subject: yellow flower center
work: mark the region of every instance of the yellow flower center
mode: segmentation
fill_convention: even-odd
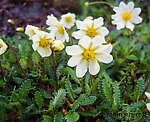
[[[122,14],[122,17],[124,21],[129,21],[131,18],[131,13],[127,12],[126,12]]]
[[[4,45],[0,44],[0,48],[4,47],[2,46]]]
[[[62,26],[58,26],[58,31],[60,34],[64,34],[64,30]]]
[[[66,17],[65,20],[66,22],[70,22],[71,21],[71,17]]]
[[[91,28],[87,28],[89,29],[85,31],[87,36],[92,37],[90,38],[94,38],[97,34],[96,30],[98,29],[94,29],[92,26]]]
[[[94,52],[90,49],[87,49],[83,52],[82,56],[83,54],[83,59],[89,61],[97,57],[95,56]]]
[[[45,47],[49,45],[49,41],[44,37],[45,38],[41,38],[39,42],[39,45],[43,47]]]

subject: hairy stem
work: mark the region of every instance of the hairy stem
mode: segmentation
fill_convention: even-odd
[[[57,85],[57,89],[59,87],[57,75],[55,66],[54,53],[52,50],[52,56],[53,68],[55,76],[56,83]]]
[[[43,66],[43,73],[45,73],[45,67],[44,58],[42,58]]]
[[[3,69],[1,65],[1,61],[0,63],[0,66],[2,78],[5,83],[5,81],[3,73]]]
[[[19,62],[18,57],[17,59],[17,54],[16,54],[14,49],[9,45],[9,47],[12,51],[16,59],[16,61],[19,67],[26,78],[29,79],[27,75],[25,73],[22,67]]]
[[[89,5],[100,4],[104,4],[108,5],[113,8],[113,5],[107,2],[103,1],[96,1],[92,2],[89,2]]]
[[[90,74],[91,87],[92,87],[91,90],[91,96],[93,91],[93,86],[92,75]]]

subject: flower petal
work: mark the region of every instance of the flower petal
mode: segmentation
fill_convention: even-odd
[[[106,27],[102,27],[97,30],[98,34],[96,35],[99,35],[103,37],[107,35],[108,35],[109,32],[107,28]]]
[[[40,43],[36,42],[32,44],[32,47],[34,51],[36,51],[39,45],[39,44]]]
[[[123,21],[119,22],[117,24],[117,30],[119,30],[125,27],[125,22]]]
[[[133,2],[129,2],[127,5],[128,10],[131,11],[132,11],[134,7],[134,3]]]
[[[135,16],[135,15],[139,15],[141,12],[141,8],[134,8],[131,13],[131,14]]]
[[[92,41],[92,49],[96,47],[101,45],[102,43],[106,43],[105,39],[103,38],[105,37],[97,36],[93,38]]]
[[[100,17],[96,19],[94,19],[94,28],[98,28],[102,26],[104,23],[103,24],[103,19],[104,18]]]
[[[89,63],[89,72],[91,75],[95,75],[100,71],[100,67],[98,62],[96,61],[98,60],[94,60],[90,62]]]
[[[83,22],[78,20],[76,21],[77,29],[80,29],[87,30],[87,25]]]
[[[139,16],[135,16],[137,17],[133,17],[131,20],[131,22],[136,23],[134,24],[138,24],[141,23],[143,19]]]
[[[90,37],[86,36],[85,36],[79,40],[79,45],[80,45],[87,49],[92,41]]]
[[[84,19],[84,23],[85,23],[87,27],[91,28],[93,24],[93,20],[89,19]],[[87,30],[87,29],[86,28],[86,30]]]
[[[147,103],[146,105],[148,110],[150,111],[150,103]]]
[[[146,92],[145,91],[145,95],[150,99],[150,93]]]
[[[134,26],[131,22],[127,22],[126,27],[130,29],[132,32],[134,28]]]
[[[81,62],[82,56],[80,55],[74,55],[76,56],[71,57],[68,62],[68,64],[67,62],[68,66],[73,67],[77,65]]]
[[[107,53],[100,53],[102,54],[97,54],[96,57],[100,62],[106,63],[110,63],[113,59],[112,55],[111,55]]]
[[[66,49],[66,53],[69,55],[77,55],[82,53],[83,51],[83,50],[80,46],[76,45],[71,45],[73,46],[67,46]]]
[[[106,44],[108,45],[100,45],[100,47],[94,52],[97,53],[111,53],[112,49],[112,45],[110,44]]]
[[[73,31],[72,36],[77,39],[81,39],[82,37],[86,35],[85,31],[80,30],[75,32],[74,33]]]
[[[44,48],[40,46],[37,48],[38,53],[43,57],[47,57],[51,55],[52,52],[50,48],[48,48],[49,46],[46,48]]]
[[[87,71],[87,61],[83,61],[77,65],[76,70],[76,76],[80,78],[84,76]]]

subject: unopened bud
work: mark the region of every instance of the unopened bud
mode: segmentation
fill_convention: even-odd
[[[88,19],[93,20],[93,17],[92,16],[89,16],[85,18]]]
[[[86,6],[84,7],[86,7],[90,6],[89,5],[88,1],[87,3],[86,1],[84,5]]]
[[[15,30],[19,32],[24,32],[24,28],[23,27],[19,27]]]
[[[63,45],[62,41],[58,40],[56,40],[52,43],[52,47],[54,51],[60,51],[64,49],[64,43]]]
[[[8,19],[7,22],[11,24],[15,24],[15,21],[11,19]]]

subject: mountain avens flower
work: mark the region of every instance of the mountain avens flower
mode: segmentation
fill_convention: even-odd
[[[4,52],[5,54],[5,50],[6,51],[8,47],[6,43],[1,39],[0,40],[0,54],[1,56]]]
[[[63,26],[69,29],[73,26],[74,26],[76,20],[75,19],[75,14],[71,13],[68,13],[63,15],[62,14],[60,22],[64,25]]]
[[[103,23],[104,25],[103,20],[103,19],[104,18],[100,17],[99,18],[92,20],[88,18],[84,19],[84,21],[80,21],[78,20],[76,21],[77,29],[81,29],[77,31],[72,33],[73,37],[75,37],[77,39],[81,39],[82,37],[87,36],[91,38],[91,39],[97,36],[100,36],[104,38],[109,32],[107,28],[106,27],[102,27]]]
[[[47,16],[46,24],[51,27],[46,28],[49,30],[53,33],[55,34],[57,40],[62,40],[68,42],[69,41],[69,37],[62,23],[58,21],[58,19],[57,18],[53,16],[53,14],[50,16],[51,15]]]
[[[26,33],[29,37],[29,39],[32,39],[32,36],[36,34],[36,32],[40,30],[41,29],[35,26],[29,25],[27,25],[25,29],[25,35]]]
[[[64,45],[62,41],[60,40],[54,40],[52,43],[52,47],[54,51],[60,51],[64,49]]]
[[[46,57],[50,56],[52,52],[50,46],[51,42],[52,43],[54,39],[54,34],[52,33],[48,33],[43,31],[39,31],[32,37],[33,43],[33,45],[32,46],[35,52],[37,49],[37,51],[42,57]]]
[[[145,91],[145,95],[150,99],[150,93],[146,92]],[[150,111],[150,103],[147,103],[146,105],[148,110]]]
[[[98,36],[91,39],[90,37],[84,36],[83,38],[79,40],[79,44],[77,45],[67,46],[66,49],[67,54],[73,56],[69,59],[68,64],[68,66],[72,67],[76,66],[76,73],[77,77],[83,77],[87,71],[88,70],[91,75],[95,75],[99,72],[100,68],[98,61],[105,63],[110,63],[113,59],[112,55],[110,53],[112,50],[112,46],[111,44],[103,45],[102,44],[100,40],[104,38]]]
[[[128,27],[132,32],[134,28],[134,24],[132,23],[138,24],[142,22],[142,18],[138,15],[141,13],[141,8],[134,8],[134,4],[133,2],[129,2],[127,5],[123,2],[120,2],[119,7],[114,7],[113,10],[117,13],[114,15],[112,15],[112,19],[114,19],[114,21],[112,21],[112,24],[117,25],[117,29],[119,30],[125,27],[125,25],[127,29]]]

